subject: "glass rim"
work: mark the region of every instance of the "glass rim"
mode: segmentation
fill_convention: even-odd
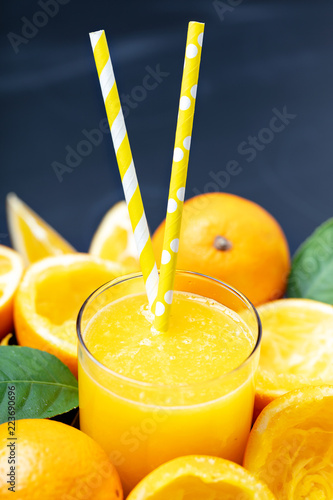
[[[142,272],[133,273],[126,275],[120,276],[110,281],[105,283],[92,292],[84,302],[81,307],[77,317],[76,326],[77,336],[80,344],[93,363],[106,372],[124,383],[147,389],[151,389],[170,390],[170,389],[185,390],[216,383],[231,376],[236,373],[248,364],[258,349],[260,345],[262,337],[262,324],[258,313],[255,307],[252,303],[246,296],[230,285],[224,282],[201,273],[178,269],[175,274],[195,275],[213,281],[227,289],[243,301],[253,313],[256,320],[257,328],[257,340],[252,350],[245,360],[239,365],[230,371],[214,378],[198,382],[180,385],[155,383],[147,382],[131,378],[121,374],[109,368],[95,358],[86,345],[81,330],[81,324],[84,313],[91,300],[110,288],[114,286],[136,278],[143,278]]]

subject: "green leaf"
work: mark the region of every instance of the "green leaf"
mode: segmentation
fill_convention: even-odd
[[[32,418],[49,418],[66,412],[78,406],[78,382],[67,367],[55,356],[43,351],[27,347],[13,346],[0,346],[0,424],[8,421],[8,415],[9,387],[15,386],[15,419]]]
[[[333,304],[333,217],[321,225],[315,231],[300,247],[297,251],[293,259],[292,267],[288,282],[288,286],[287,293],[288,297],[294,297],[307,298]]]

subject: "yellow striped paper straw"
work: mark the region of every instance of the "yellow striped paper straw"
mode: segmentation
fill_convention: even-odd
[[[203,39],[204,23],[190,22],[188,28],[185,57],[180,99],[171,176],[164,238],[157,298],[155,309],[155,329],[163,332],[167,332],[172,301],[178,249],[186,181],[195,105]]]
[[[130,218],[139,255],[141,268],[146,288],[148,300],[151,308],[156,298],[158,285],[158,273],[146,218],[131,151],[124,118],[122,110],[104,29],[89,34],[106,110],[114,147]]]

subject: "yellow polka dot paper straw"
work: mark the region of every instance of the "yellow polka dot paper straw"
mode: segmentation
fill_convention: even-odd
[[[107,115],[114,147],[130,218],[139,255],[141,268],[146,288],[148,300],[151,308],[156,298],[158,285],[158,273],[146,218],[131,151],[124,118],[115,79],[107,42],[104,30],[89,33]]]
[[[198,80],[204,29],[204,23],[190,22],[188,29],[186,48],[178,116],[169,193],[166,222],[157,299],[155,306],[155,321],[154,325],[157,331],[167,332],[172,301],[181,223],[189,157]]]

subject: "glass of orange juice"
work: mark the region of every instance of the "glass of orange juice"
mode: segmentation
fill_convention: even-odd
[[[79,343],[79,392],[81,429],[102,445],[118,469],[126,494],[147,474],[162,463],[178,456],[194,454],[214,455],[241,462],[252,419],[254,396],[254,376],[258,364],[261,334],[260,320],[254,307],[244,295],[220,281],[193,272],[177,271],[169,329],[167,333],[156,332],[153,325],[153,317],[148,305],[142,275],[137,274],[119,278],[101,287],[90,296],[81,308],[77,324]]]

